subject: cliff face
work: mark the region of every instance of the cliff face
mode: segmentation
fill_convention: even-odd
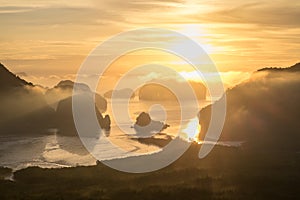
[[[299,64],[288,69],[280,70],[263,70],[256,73],[247,81],[226,92],[227,102],[227,114],[225,123],[220,140],[234,141],[232,140],[244,141],[250,146],[259,149],[263,149],[267,150],[269,146],[274,146],[278,149],[299,149],[300,143],[300,126],[299,122],[300,116],[300,71],[294,71],[295,67],[299,67]],[[201,127],[200,140],[204,139],[210,121],[211,111],[211,105],[200,111],[200,123]]]
[[[67,136],[78,136],[74,121],[72,109],[72,97],[70,97],[60,101],[57,108],[56,113],[55,122],[56,120],[56,126],[59,130],[59,134]],[[100,127],[106,131],[110,131],[110,119],[108,115],[107,116],[103,117],[98,108],[96,104],[95,107],[96,114]],[[94,133],[86,133],[87,136],[95,136],[99,133],[96,132]],[[89,97],[91,101],[92,101],[92,97]],[[87,98],[86,95],[85,98]]]
[[[60,81],[56,86],[52,88],[47,90],[45,94],[47,100],[50,105],[56,109],[55,118],[55,127],[59,130],[58,134],[66,136],[78,136],[74,121],[72,109],[72,102],[73,90],[75,87],[75,95],[83,96],[88,97],[92,102],[93,95],[95,95],[95,109],[99,124],[102,129],[109,131],[110,129],[110,121],[109,116],[103,117],[101,113],[106,111],[107,107],[107,100],[98,94],[94,94],[86,84],[79,83],[75,83],[69,80]],[[98,133],[85,133],[88,135],[95,135]]]

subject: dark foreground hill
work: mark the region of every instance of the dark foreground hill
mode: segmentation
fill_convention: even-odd
[[[19,87],[28,86],[33,86],[33,84],[26,81],[17,76],[8,70],[4,65],[0,63],[0,92],[5,91]]]
[[[299,69],[299,63],[289,68],[279,69],[268,69],[260,70],[252,75],[252,77],[247,81],[226,92],[227,104],[227,115],[223,131],[220,139],[230,141],[245,141],[245,144],[254,149],[263,150],[267,151],[276,149],[296,151],[300,151],[300,125],[299,121],[300,117],[300,71],[294,69]],[[211,105],[200,111],[200,118],[201,130],[200,139],[204,138],[210,119]]]
[[[273,153],[267,152],[253,153],[240,149],[224,147],[215,147],[211,153],[205,158],[200,160],[197,156],[200,146],[195,144],[190,147],[190,148],[181,158],[171,165],[165,168],[155,172],[140,174],[131,174],[116,171],[102,164],[91,167],[82,167],[59,169],[50,169],[30,168],[19,171],[14,174],[15,182],[0,180],[0,198],[3,199],[68,199],[72,200],[83,199],[112,199],[121,200],[125,199],[142,200],[158,199],[169,200],[196,200],[200,199],[207,200],[237,200],[241,199],[250,200],[254,199],[263,200],[269,199],[276,200],[280,200],[284,199],[293,200],[299,199],[300,175],[299,171],[300,163],[299,155],[291,153],[277,151]]]
[[[0,63],[0,97],[1,95],[0,104],[0,135],[9,135],[14,134],[18,135],[33,134],[43,134],[47,132],[47,129],[54,127],[54,117],[55,113],[53,109],[48,105],[42,92],[40,88],[29,83],[15,75],[7,69]]]

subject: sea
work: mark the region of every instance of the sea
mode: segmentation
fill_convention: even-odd
[[[200,109],[210,104],[212,101],[198,101],[198,106],[193,103],[186,102],[183,110],[179,102],[167,101],[159,104],[154,102],[142,101],[133,99],[129,101],[121,100],[112,102],[108,100],[108,109],[105,114],[111,115],[111,130],[109,136],[104,136],[92,139],[97,141],[92,153],[87,151],[78,137],[69,137],[58,134],[56,129],[50,129],[48,135],[42,136],[0,136],[0,166],[10,168],[14,171],[34,166],[45,168],[57,168],[81,166],[89,166],[96,165],[96,160],[105,160],[128,157],[131,156],[151,154],[162,150],[154,145],[142,144],[132,138],[137,138],[135,131],[132,126],[135,122],[137,116],[142,112],[150,113],[152,119],[164,122],[170,126],[162,132],[174,138],[178,136],[188,141],[196,135],[198,131],[195,126],[195,121],[198,126],[198,113]],[[122,120],[116,121],[116,116],[119,112],[113,108],[118,108],[122,107],[127,110],[131,121]],[[229,146],[237,144],[228,143]]]

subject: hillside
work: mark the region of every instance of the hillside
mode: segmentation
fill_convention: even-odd
[[[65,135],[77,135],[73,121],[72,110],[72,97],[73,89],[75,85],[79,95],[88,95],[92,96],[93,94],[89,87],[84,84],[75,84],[74,82],[67,80],[59,82],[55,87],[47,90],[45,95],[43,89],[32,84],[20,78],[8,70],[2,63],[0,66],[0,75],[1,79],[0,92],[1,96],[0,103],[0,135],[26,135],[47,134],[49,129],[54,128],[59,129],[59,133]],[[110,121],[109,116],[102,117],[100,112],[104,112],[107,108],[107,100],[98,94],[95,95],[97,116],[99,119],[100,126],[108,131],[110,128]]]
[[[273,67],[271,67],[263,68],[256,71],[260,72],[264,71],[271,72],[299,72],[300,70],[300,63],[298,63],[294,65],[289,67],[283,68]]]
[[[33,84],[26,81],[20,78],[8,70],[5,66],[1,64],[0,67],[0,92],[1,96],[0,103],[0,135],[22,135],[43,134],[47,133],[47,129],[53,128],[54,124],[54,111],[47,103],[43,94],[43,93],[39,87],[35,87]]]
[[[0,92],[3,91],[5,91],[13,88],[25,86],[33,86],[33,84],[26,81],[17,76],[8,70],[4,65],[0,63]]]
[[[300,126],[298,121],[300,118],[300,71],[297,71],[300,65],[297,64],[291,67],[283,69],[259,70],[259,72],[253,74],[249,80],[241,84],[226,92],[227,104],[227,113],[225,123],[220,140],[227,141],[244,141],[245,145],[256,150],[277,150],[281,149],[285,150],[300,151],[300,133],[299,135]],[[201,128],[200,139],[203,140],[210,121],[211,105],[200,111],[200,122]]]

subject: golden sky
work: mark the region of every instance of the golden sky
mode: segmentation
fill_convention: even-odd
[[[26,72],[29,80],[45,85],[52,85],[60,79],[72,79],[86,56],[101,42],[118,33],[128,30],[145,27],[157,27],[175,30],[187,35],[201,44],[213,60],[220,71],[224,73],[230,73],[240,77],[242,73],[247,73],[266,66],[289,66],[299,61],[300,49],[300,1],[294,0],[261,0],[257,1],[247,0],[191,0],[136,0],[132,1],[118,0],[22,0],[0,0],[0,24],[1,28],[0,37],[0,61],[6,65],[14,72]]]

